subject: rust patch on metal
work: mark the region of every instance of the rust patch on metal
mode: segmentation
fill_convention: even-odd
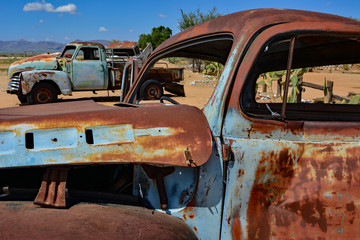
[[[236,212],[233,217],[232,224],[232,239],[234,240],[238,240],[242,239],[242,235],[241,226],[240,220],[239,211],[236,211]],[[230,224],[229,219],[228,220],[228,224]]]
[[[309,135],[318,136],[331,136],[333,140],[344,140],[346,136],[349,140],[353,140],[357,141],[360,136],[360,123],[356,122],[349,122],[345,124],[342,122],[305,122],[304,126],[304,130],[305,134]]]
[[[31,90],[30,87],[31,89],[29,82],[27,81],[21,81],[21,89],[25,90],[28,94]]]
[[[55,57],[54,55],[50,54],[40,54],[42,55],[38,55],[24,59],[14,62],[13,65],[14,66],[28,62],[33,62],[38,61],[49,62],[54,61]]]
[[[103,49],[104,49],[104,46],[103,45],[99,43],[89,42],[70,42],[72,43],[68,43],[67,45],[84,46],[97,46]]]
[[[296,160],[293,155],[289,153],[289,149],[285,148],[278,153],[272,151],[267,154],[264,153],[255,177],[255,183],[251,191],[251,195],[249,203],[248,216],[248,233],[249,239],[270,239],[271,233],[271,220],[270,220],[272,205],[276,206],[283,201],[282,197],[289,186],[294,174],[294,164]],[[260,181],[265,174],[269,174],[271,178],[264,182]],[[283,220],[285,218],[279,218],[279,220]]]
[[[44,207],[48,207],[65,208],[66,206],[66,198],[65,194],[67,174],[67,168],[56,167],[54,168],[47,168],[44,174],[40,189],[34,201],[34,204],[39,205]]]
[[[315,235],[322,239],[333,238],[351,239],[359,234],[358,229],[350,226],[359,223],[359,214],[357,210],[356,201],[360,196],[358,190],[360,186],[360,147],[346,147],[341,143],[299,143],[301,152],[295,153],[285,147],[278,153],[271,151],[266,154],[264,153],[256,173],[255,182],[252,189],[248,209],[248,239],[268,239],[311,238]],[[299,156],[298,160],[293,156]]]
[[[113,42],[108,45],[108,48],[133,48],[137,43],[138,42],[133,42],[124,41],[120,42]]]

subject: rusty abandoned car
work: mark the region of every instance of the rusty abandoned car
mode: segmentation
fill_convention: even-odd
[[[30,238],[67,239],[71,238],[134,239],[357,239],[360,235],[360,115],[359,94],[355,93],[348,97],[336,92],[337,83],[328,84],[326,78],[323,90],[313,89],[323,96],[308,98],[309,89],[322,84],[309,82],[304,73],[339,66],[356,67],[360,62],[360,25],[358,21],[338,16],[297,10],[259,9],[230,14],[188,29],[168,39],[151,54],[142,68],[127,78],[131,83],[122,94],[123,103],[110,107],[88,101],[72,103],[59,103],[0,109],[0,181],[2,193],[0,204],[2,238]],[[158,103],[147,104],[139,99],[140,86],[156,62],[171,57],[188,57],[217,62],[224,65],[223,72],[211,97],[202,111],[195,107],[184,105],[165,97]],[[265,77],[275,72],[282,74],[267,86],[275,89],[265,98],[261,88]]]

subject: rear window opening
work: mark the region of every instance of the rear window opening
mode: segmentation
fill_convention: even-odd
[[[285,83],[291,36],[286,36],[273,40],[264,46],[263,51],[259,56],[251,74],[247,80],[240,101],[244,112],[251,116],[256,117],[270,119],[309,120],[342,120],[351,121],[360,119],[360,38],[356,36],[344,36],[325,34],[312,34],[297,35],[295,40],[292,63],[290,73],[288,92],[286,97],[285,116],[281,116],[285,90]]]

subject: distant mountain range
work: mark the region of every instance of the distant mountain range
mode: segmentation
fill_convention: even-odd
[[[14,41],[0,41],[0,54],[23,54],[26,52],[31,52],[27,54],[35,54],[47,52],[60,52],[66,44],[47,41],[33,42],[32,42],[21,39],[22,40]],[[87,42],[95,42],[103,44],[105,46],[109,45],[112,41],[104,40],[91,40]],[[74,42],[78,42],[83,40],[76,39],[78,40],[71,41]]]

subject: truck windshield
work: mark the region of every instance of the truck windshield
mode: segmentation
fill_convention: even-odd
[[[61,55],[61,57],[71,58],[76,48],[76,46],[66,46],[63,51]]]

